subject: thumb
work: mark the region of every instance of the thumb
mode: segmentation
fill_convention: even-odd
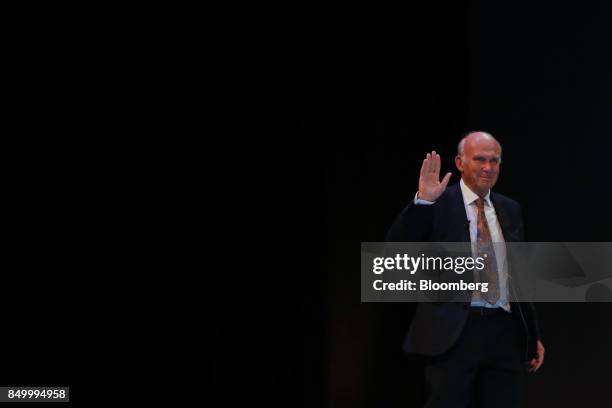
[[[441,182],[442,187],[445,189],[449,181],[452,174],[451,172],[448,172],[445,176]]]

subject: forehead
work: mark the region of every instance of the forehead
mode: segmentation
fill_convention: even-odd
[[[493,140],[489,138],[475,138],[466,140],[465,147],[465,152],[470,155],[483,155],[500,156],[500,148],[498,144]]]

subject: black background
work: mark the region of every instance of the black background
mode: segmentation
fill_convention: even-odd
[[[603,1],[571,4],[461,1],[404,3],[335,1],[294,5],[237,7],[224,15],[223,25],[204,31],[220,13],[162,9],[52,10],[63,18],[50,19],[47,10],[28,10],[11,39],[18,39],[16,69],[25,77],[13,107],[27,106],[8,161],[8,179],[15,182],[9,224],[17,227],[5,239],[9,267],[4,292],[6,383],[14,385],[70,385],[74,403],[107,405],[118,396],[153,406],[232,406],[261,402],[270,405],[316,407],[418,407],[425,396],[419,365],[402,357],[399,347],[413,311],[409,304],[362,304],[359,298],[358,243],[383,240],[387,227],[416,191],[419,166],[425,153],[435,148],[443,158],[442,172],[453,171],[452,183],[459,181],[452,161],[461,132],[475,128],[492,132],[504,146],[502,170],[496,190],[522,203],[529,241],[610,241],[608,158],[611,152],[611,66],[608,56],[610,5]],[[603,403],[612,368],[610,308],[608,304],[537,304],[548,357],[540,372],[529,379],[526,406],[568,406]]]
[[[453,162],[460,133],[476,128],[493,133],[503,145],[503,164],[496,190],[517,199],[523,207],[529,241],[610,241],[611,220],[608,209],[607,162],[612,149],[611,65],[607,45],[611,33],[608,22],[612,11],[606,2],[563,3],[529,2],[423,2],[407,4],[334,2],[312,6],[305,20],[305,94],[307,106],[303,116],[305,199],[305,247],[323,248],[325,254],[306,272],[311,283],[325,287],[327,306],[324,311],[314,307],[314,316],[326,316],[323,350],[306,345],[307,355],[318,364],[318,374],[310,372],[309,406],[383,407],[392,406],[419,406],[426,394],[418,362],[404,360],[399,349],[413,310],[410,305],[360,304],[355,253],[360,241],[381,241],[392,220],[416,192],[420,163],[426,152],[436,149],[442,156],[442,173],[453,171],[452,184],[460,179]],[[605,403],[612,365],[610,311],[609,304],[537,304],[548,359],[540,371],[529,379],[525,406],[574,406],[586,403]]]

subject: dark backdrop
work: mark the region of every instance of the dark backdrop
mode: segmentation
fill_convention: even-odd
[[[523,207],[529,241],[610,241],[612,220],[608,207],[608,159],[612,153],[611,66],[608,56],[612,7],[603,1],[574,3],[449,1],[393,4],[385,2],[327,2],[310,5],[304,9],[304,107],[301,124],[305,142],[303,149],[303,195],[299,228],[303,231],[308,286],[305,292],[305,332],[310,334],[304,348],[304,406],[364,407],[419,406],[425,395],[418,361],[404,359],[399,346],[410,321],[412,305],[359,303],[358,242],[381,240],[393,220],[416,192],[420,163],[425,153],[435,148],[442,155],[442,172],[453,171],[452,184],[460,179],[452,161],[461,132],[476,128],[492,132],[504,146],[501,176],[495,190],[519,200]],[[608,400],[605,386],[612,376],[612,304],[537,304],[546,349],[546,362],[539,373],[529,378],[526,406],[574,407],[580,404],[602,403]]]
[[[425,152],[436,149],[443,157],[443,171],[454,171],[452,160],[460,133],[472,128],[491,131],[504,145],[504,160],[497,190],[519,200],[523,206],[530,241],[610,241],[611,215],[607,209],[611,124],[609,43],[611,7],[606,1],[574,3],[570,6],[554,2],[384,2],[326,1],[278,7],[253,3],[248,10],[233,5],[220,29],[201,34],[216,12],[158,10],[164,18],[146,18],[144,10],[108,12],[125,20],[123,31],[97,10],[98,26],[81,10],[57,10],[69,24],[42,10],[29,9],[13,34],[25,43],[7,42],[20,51],[16,67],[27,76],[21,96],[45,112],[25,111],[22,148],[8,148],[7,178],[20,186],[6,195],[19,211],[6,211],[18,232],[4,239],[9,259],[0,316],[7,325],[0,341],[3,383],[15,385],[71,385],[73,402],[116,404],[122,392],[151,406],[244,406],[257,402],[288,407],[415,407],[425,398],[419,363],[403,358],[399,347],[413,311],[410,304],[361,304],[359,297],[359,242],[382,240],[392,220],[414,195],[420,163]],[[610,304],[538,304],[548,361],[528,385],[527,406],[590,406],[607,402],[605,388],[612,374]],[[212,85],[221,85],[221,95],[209,96]],[[224,118],[209,106],[231,111]],[[214,66],[226,76],[209,73]],[[210,116],[222,120],[212,127]]]

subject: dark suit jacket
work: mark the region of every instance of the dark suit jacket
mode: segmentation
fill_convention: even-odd
[[[415,205],[412,200],[394,222],[387,234],[387,242],[470,242],[468,221],[460,185],[458,183],[447,188],[433,205]],[[460,336],[468,317],[470,302],[463,303],[419,303],[412,323],[404,341],[403,348],[405,352],[429,356],[439,355],[450,349]],[[491,192],[491,199],[506,242],[524,241],[524,236],[521,207],[517,202],[500,194]],[[519,322],[523,330],[523,355],[527,361],[535,356],[537,341],[540,337],[532,303],[513,303],[511,305],[512,314]]]

